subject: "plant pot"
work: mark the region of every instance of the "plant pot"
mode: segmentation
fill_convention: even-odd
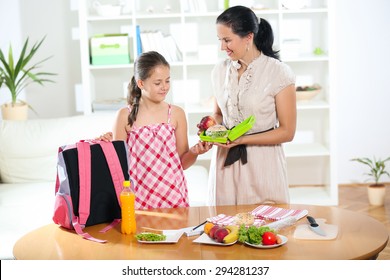
[[[385,197],[385,193],[386,189],[384,184],[379,184],[381,185],[369,185],[368,188],[368,196],[369,202],[371,205],[378,206],[382,206],[384,205]]]
[[[28,106],[26,103],[22,102],[21,103],[17,103],[13,105],[10,103],[8,103],[1,105],[2,119],[5,120],[27,120],[28,116]]]

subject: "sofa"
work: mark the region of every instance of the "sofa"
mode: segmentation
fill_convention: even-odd
[[[111,129],[115,118],[115,113],[106,113],[48,119],[38,119],[23,121],[0,121],[0,259],[13,259],[13,247],[16,241],[30,231],[52,222],[52,217],[54,204],[56,171],[58,148],[63,145],[73,143],[83,139],[91,139]],[[207,184],[208,171],[203,167],[195,165],[185,171],[189,188],[190,202],[191,206],[205,205],[204,201]]]

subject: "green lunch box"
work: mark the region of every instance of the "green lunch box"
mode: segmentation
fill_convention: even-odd
[[[227,130],[228,132],[226,137],[216,137],[206,136],[205,132],[204,130],[200,136],[200,140],[207,142],[211,142],[226,143],[227,141],[228,140],[233,141],[235,140],[246,133],[246,132],[250,130],[255,122],[255,117],[252,115],[236,126],[230,130]]]

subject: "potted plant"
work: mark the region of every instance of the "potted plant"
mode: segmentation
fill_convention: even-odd
[[[45,82],[54,82],[47,77],[56,74],[45,72],[39,72],[38,70],[43,62],[49,59],[50,57],[47,58],[30,65],[33,58],[43,42],[45,37],[38,42],[36,42],[28,51],[28,43],[29,39],[27,38],[19,56],[16,60],[13,55],[13,50],[10,44],[7,58],[0,48],[0,89],[3,85],[8,88],[8,90],[11,96],[11,101],[2,105],[1,108],[3,119],[16,119],[23,120],[27,119],[27,114],[28,108],[32,108],[24,101],[18,99],[18,96],[24,88],[33,83],[37,83],[41,85]],[[14,111],[20,111],[22,115],[19,115]]]
[[[385,171],[386,167],[385,163],[390,160],[390,156],[384,160],[374,158],[372,159],[365,157],[362,158],[354,158],[350,160],[364,164],[369,167],[369,172],[364,174],[368,176],[373,180],[368,186],[368,193],[369,203],[372,205],[376,205],[380,206],[384,204],[385,194],[385,185],[379,181],[384,174],[390,177],[389,171]]]

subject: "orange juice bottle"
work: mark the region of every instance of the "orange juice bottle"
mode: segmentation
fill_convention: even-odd
[[[136,232],[135,206],[135,195],[131,188],[131,186],[130,181],[124,181],[123,184],[123,189],[120,195],[121,207],[121,213],[122,217],[121,222],[121,232],[124,234],[135,234]]]

